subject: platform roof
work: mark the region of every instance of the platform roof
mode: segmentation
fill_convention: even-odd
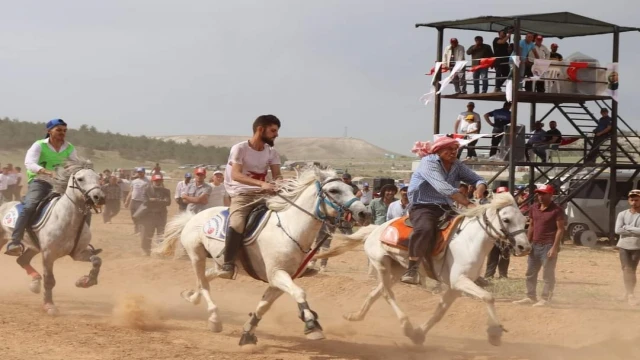
[[[509,26],[513,26],[516,19],[520,19],[521,33],[530,32],[547,37],[563,38],[614,33],[617,26],[619,32],[640,31],[640,28],[630,27],[624,27],[568,12],[508,16],[484,16],[460,20],[436,22],[434,23],[419,23],[414,26],[419,27],[448,28],[454,29],[480,31],[496,32]]]

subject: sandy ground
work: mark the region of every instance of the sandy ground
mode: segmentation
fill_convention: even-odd
[[[523,296],[514,292],[500,296],[496,308],[507,330],[501,347],[493,347],[486,342],[486,313],[484,304],[468,297],[460,298],[445,317],[428,335],[424,347],[413,346],[402,334],[397,320],[385,301],[377,302],[365,321],[353,323],[342,319],[342,314],[357,309],[375,283],[366,275],[366,260],[362,251],[355,251],[330,260],[328,272],[297,281],[307,292],[310,305],[319,314],[327,339],[320,341],[308,341],[303,334],[303,324],[297,317],[297,305],[287,295],[282,296],[262,321],[257,331],[258,346],[253,353],[243,352],[237,345],[243,323],[255,308],[266,286],[241,275],[234,281],[218,280],[212,282],[212,295],[220,308],[225,328],[221,334],[208,332],[205,304],[194,306],[181,299],[179,292],[194,285],[195,279],[188,261],[145,258],[140,256],[138,239],[131,235],[132,227],[127,211],[120,214],[112,224],[102,224],[101,217],[93,217],[94,244],[105,249],[102,257],[104,261],[99,285],[89,289],[74,288],[75,279],[89,272],[89,263],[76,263],[68,258],[57,261],[55,271],[57,283],[53,293],[61,315],[52,318],[42,312],[42,297],[28,291],[29,279],[10,257],[0,255],[0,335],[0,358],[9,360],[56,359],[360,359],[519,359],[640,359],[640,312],[615,300],[622,291],[617,253],[611,249],[593,250],[566,246],[559,255],[557,288],[553,306],[549,308],[533,308],[513,305],[510,301]],[[396,292],[399,303],[416,324],[426,321],[440,298],[426,290],[398,284]],[[505,283],[505,288],[523,289],[526,259],[512,259],[511,281]],[[35,268],[41,269],[39,256],[34,259]]]

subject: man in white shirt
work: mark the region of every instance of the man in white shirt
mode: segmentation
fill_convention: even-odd
[[[532,65],[530,71],[533,70],[533,65],[535,65],[535,59],[548,60],[550,57],[550,51],[546,46],[542,44],[544,38],[538,34],[535,38],[535,43],[531,50],[529,51],[527,59],[527,63]],[[537,92],[545,92],[544,81],[536,81],[535,87]],[[527,81],[525,85],[525,91],[532,91],[532,81]],[[531,72],[530,76],[534,76],[533,72]]]
[[[460,61],[465,60],[465,49],[463,45],[459,45],[457,38],[450,38],[450,45],[445,49],[442,60],[443,66],[451,70],[452,70],[455,65],[456,61]],[[459,71],[459,72],[454,75],[452,82],[454,84],[455,92],[456,93],[466,94],[466,66]]]
[[[183,201],[182,195],[188,187],[190,183],[192,177],[192,173],[185,173],[183,181],[178,182],[175,190],[174,197],[177,204],[179,208],[179,212],[185,212],[188,204]]]
[[[360,199],[362,203],[366,206],[368,206],[373,199],[373,193],[369,186],[369,183],[365,182],[363,184],[363,189],[362,187]]]
[[[0,173],[0,204],[2,204],[6,201],[7,202],[11,201],[12,197],[8,190],[10,181],[9,170],[7,166],[6,166],[2,168],[2,173]]]
[[[273,147],[281,125],[280,121],[275,115],[261,115],[253,122],[253,135],[251,139],[234,145],[231,149],[225,172],[225,187],[231,199],[229,210],[229,227],[226,234],[224,256],[224,263],[218,277],[229,279],[233,279],[235,274],[235,260],[243,240],[246,223],[246,218],[253,209],[259,205],[259,200],[267,193],[273,193],[277,190],[275,185],[266,181],[268,171],[271,170],[272,180],[282,179],[280,168],[280,156]]]
[[[629,209],[621,212],[618,215],[615,228],[615,233],[621,236],[616,246],[619,248],[619,255],[622,267],[624,284],[626,292],[624,298],[630,306],[637,306],[638,302],[634,296],[634,292],[636,284],[636,272],[640,259],[640,190],[631,190],[628,195]]]
[[[395,201],[389,205],[387,213],[386,220],[388,221],[392,219],[401,217],[408,214],[409,207],[408,192],[408,186],[404,186],[399,190],[400,195],[400,199]]]
[[[466,135],[471,134],[478,134],[481,130],[481,119],[478,113],[474,112],[475,106],[474,102],[469,102],[467,105],[467,111],[461,112],[454,123],[454,134],[462,134]],[[477,144],[478,140],[471,142],[466,146],[467,150],[467,160],[473,160],[477,159],[477,154],[474,146]],[[456,158],[460,159],[463,149],[461,147]]]
[[[229,206],[230,202],[230,199],[226,191],[224,183],[224,175],[222,171],[214,171],[212,178],[212,182],[209,183],[209,185],[212,189],[209,199],[209,207],[225,206]]]

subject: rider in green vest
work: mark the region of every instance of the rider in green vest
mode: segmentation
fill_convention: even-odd
[[[24,205],[15,224],[15,228],[12,234],[12,241],[8,244],[5,254],[13,256],[20,256],[24,250],[22,243],[23,236],[26,228],[33,219],[37,206],[52,190],[52,185],[48,182],[42,179],[43,176],[53,176],[55,167],[63,164],[68,159],[73,160],[77,160],[77,154],[73,145],[65,141],[67,129],[67,124],[61,119],[53,119],[46,124],[47,132],[45,139],[39,140],[34,143],[28,151],[25,157],[25,165],[27,170],[28,180],[28,187],[27,192],[23,201]]]

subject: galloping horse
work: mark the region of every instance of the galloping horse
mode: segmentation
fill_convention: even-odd
[[[277,181],[278,195],[266,197],[266,213],[253,212],[249,217],[241,260],[247,272],[253,277],[269,284],[255,311],[244,325],[239,345],[254,345],[258,342],[254,332],[259,322],[274,302],[285,292],[291,295],[298,305],[300,319],[305,323],[304,331],[308,339],[324,339],[317,314],[309,308],[304,290],[294,283],[293,279],[300,272],[301,266],[325,219],[339,217],[348,210],[359,220],[367,220],[370,214],[365,205],[354,197],[352,188],[336,177],[334,172],[312,168],[302,172],[298,178]],[[164,241],[152,251],[157,254],[171,257],[175,252],[178,238],[189,256],[197,277],[196,290],[182,292],[183,298],[193,304],[198,304],[202,295],[207,303],[210,329],[216,333],[222,330],[217,307],[212,300],[209,289],[209,282],[216,277],[222,263],[218,256],[224,248],[224,237],[228,216],[227,207],[213,207],[195,215],[189,212],[178,215],[167,224]],[[362,241],[371,231],[372,227],[366,227],[352,235],[350,239]],[[214,267],[206,271],[206,259],[209,254],[214,257]]]
[[[104,202],[105,197],[99,183],[99,175],[94,171],[91,161],[81,159],[66,162],[64,167],[57,168],[55,177],[49,180],[53,186],[54,193],[60,194],[60,197],[54,197],[47,202],[43,202],[41,210],[36,214],[34,223],[28,225],[24,241],[25,251],[17,258],[17,262],[32,279],[29,289],[36,294],[40,292],[42,276],[29,264],[36,254],[42,251],[44,283],[44,309],[51,315],[56,315],[58,311],[53,301],[52,290],[56,283],[53,272],[53,265],[56,260],[67,255],[71,256],[75,261],[92,262],[92,268],[89,274],[82,277],[75,282],[77,287],[86,288],[97,284],[97,279],[101,265],[101,259],[95,255],[90,243],[92,234],[86,220],[91,208]],[[8,241],[22,204],[16,201],[0,205],[0,250]]]
[[[394,294],[391,289],[408,265],[407,252],[397,247],[393,247],[384,242],[384,237],[396,231],[392,227],[398,219],[390,220],[373,231],[365,241],[364,250],[369,260],[370,270],[376,271],[379,282],[375,289],[370,293],[359,311],[345,314],[345,319],[352,321],[361,321],[375,301],[382,295],[395,312],[401,323],[405,334],[416,344],[422,344],[428,331],[440,320],[462,292],[478,297],[486,303],[489,317],[488,340],[493,345],[500,345],[503,328],[497,316],[494,305],[494,298],[490,293],[476,285],[473,281],[479,277],[484,261],[495,244],[503,249],[509,246],[516,256],[526,255],[531,249],[525,230],[526,219],[520,212],[513,196],[508,193],[494,194],[491,203],[460,211],[461,216],[454,222],[456,229],[450,229],[456,235],[451,237],[448,244],[441,244],[442,252],[434,257],[434,269],[439,269],[438,280],[448,285],[434,314],[427,322],[415,330],[408,317],[397,305]],[[347,244],[315,257],[317,258],[332,257],[342,253],[354,245]],[[423,270],[423,285],[426,277]]]

